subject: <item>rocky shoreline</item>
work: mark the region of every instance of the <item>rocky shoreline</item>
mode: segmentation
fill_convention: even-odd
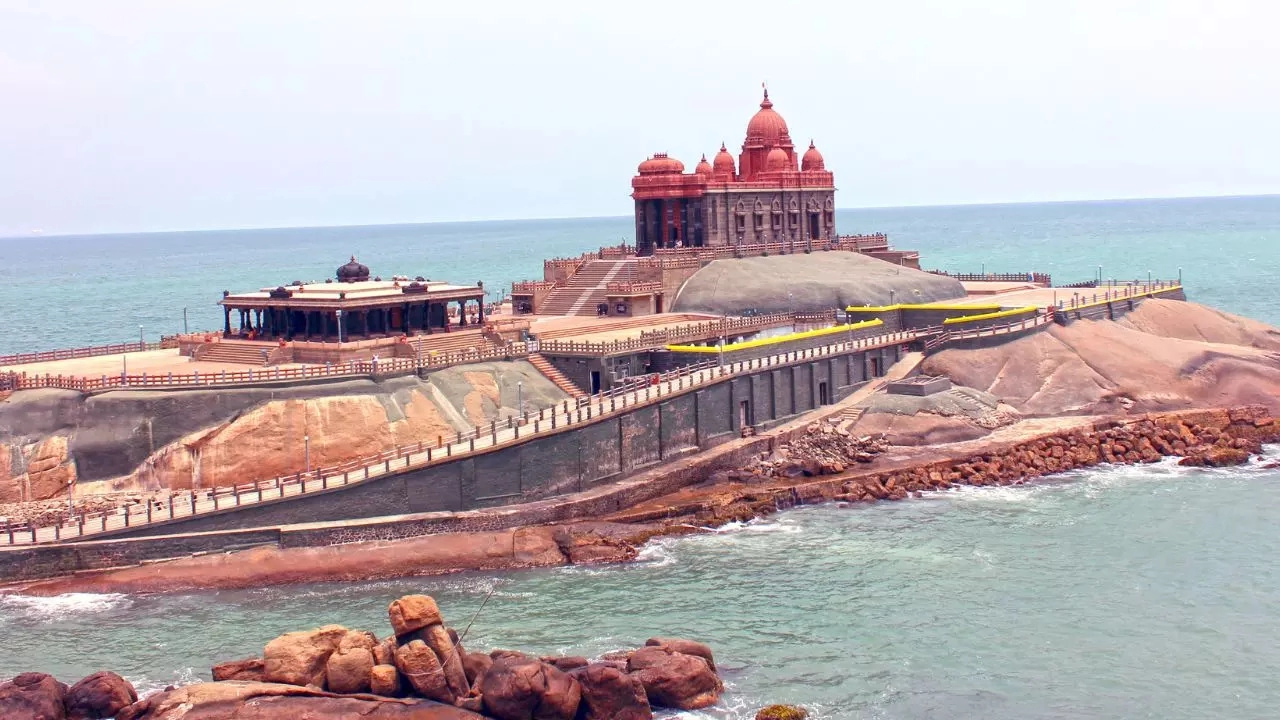
[[[631,561],[642,545],[657,537],[697,533],[730,523],[762,517],[799,505],[834,501],[848,507],[905,499],[958,486],[1018,485],[1049,475],[1104,464],[1152,463],[1173,455],[1184,465],[1217,466],[1242,464],[1261,451],[1263,443],[1280,442],[1280,425],[1265,406],[1248,406],[1229,409],[1179,411],[1128,417],[1078,418],[1070,422],[1026,421],[1027,427],[1009,426],[985,439],[928,448],[887,447],[875,440],[855,437],[831,422],[812,423],[787,443],[740,463],[739,469],[714,472],[703,482],[598,520],[517,528],[502,531],[445,533],[408,539],[308,548],[263,547],[32,582],[12,589],[30,595],[52,595],[70,592],[156,592],[253,587],[272,584],[378,579],[441,574],[466,570],[497,570]]]
[[[255,719],[297,717],[319,720],[359,717],[369,720],[535,720],[651,720],[654,708],[696,710],[716,704],[724,690],[710,646],[688,639],[654,637],[639,648],[613,652],[595,660],[573,656],[537,657],[516,651],[466,652],[459,634],[447,626],[433,597],[409,594],[390,603],[388,611],[392,634],[381,640],[374,633],[335,625],[284,634],[266,644],[262,656],[216,664],[211,668],[212,682],[169,688],[141,700],[128,682],[113,672],[98,672],[69,687],[44,673],[25,673],[0,686],[0,716],[8,720],[164,720],[181,717],[187,720]]]

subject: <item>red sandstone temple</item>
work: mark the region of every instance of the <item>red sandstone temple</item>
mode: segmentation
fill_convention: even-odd
[[[823,157],[812,142],[802,156],[798,155],[785,120],[773,107],[766,88],[760,107],[748,124],[737,164],[723,143],[711,164],[704,154],[692,173],[686,173],[684,163],[661,152],[641,162],[632,183],[635,204],[636,254],[649,255],[657,249],[693,248],[779,242],[799,248],[835,238],[834,175],[825,168]]]

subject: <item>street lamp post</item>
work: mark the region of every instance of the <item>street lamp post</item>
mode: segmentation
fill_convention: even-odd
[[[1182,284],[1182,267],[1178,267],[1178,283],[1180,287]]]
[[[894,302],[895,296],[895,290],[891,289],[890,289],[889,293],[890,299],[890,306],[894,305],[896,303]]]
[[[304,459],[306,472],[310,474],[311,468],[309,449],[309,433],[304,436]]]
[[[187,307],[183,307],[183,321],[184,335],[189,333],[188,326],[188,311]]]
[[[1103,278],[1103,266],[1098,264],[1098,284],[1101,285]]]
[[[518,381],[517,386],[518,399],[517,408],[517,412],[522,418],[524,414],[523,399],[523,385],[522,381]]]
[[[341,320],[343,314],[341,309],[336,310],[337,323],[338,341],[340,345],[343,341],[343,333],[342,318]]]
[[[139,350],[140,352],[145,350],[145,342],[143,332],[143,325],[140,324],[138,327],[139,331],[139,337],[140,345]]]

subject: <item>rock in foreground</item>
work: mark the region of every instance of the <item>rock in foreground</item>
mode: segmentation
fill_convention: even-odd
[[[379,698],[371,695],[344,696],[313,689],[283,684],[228,681],[190,685],[157,694],[131,706],[119,715],[117,720],[257,720],[301,719],[312,720],[346,720],[352,718],[363,720],[482,720],[482,715],[427,700]]]

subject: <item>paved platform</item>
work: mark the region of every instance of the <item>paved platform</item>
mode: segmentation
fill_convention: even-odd
[[[221,372],[243,372],[258,367],[239,363],[228,363],[193,361],[188,357],[180,355],[177,348],[88,357],[0,367],[0,372],[15,372],[33,375],[56,375],[95,378],[105,375],[118,375],[127,367],[128,375],[151,374],[189,374],[195,372],[213,374]],[[303,367],[303,364],[284,364],[275,366],[284,369]]]

